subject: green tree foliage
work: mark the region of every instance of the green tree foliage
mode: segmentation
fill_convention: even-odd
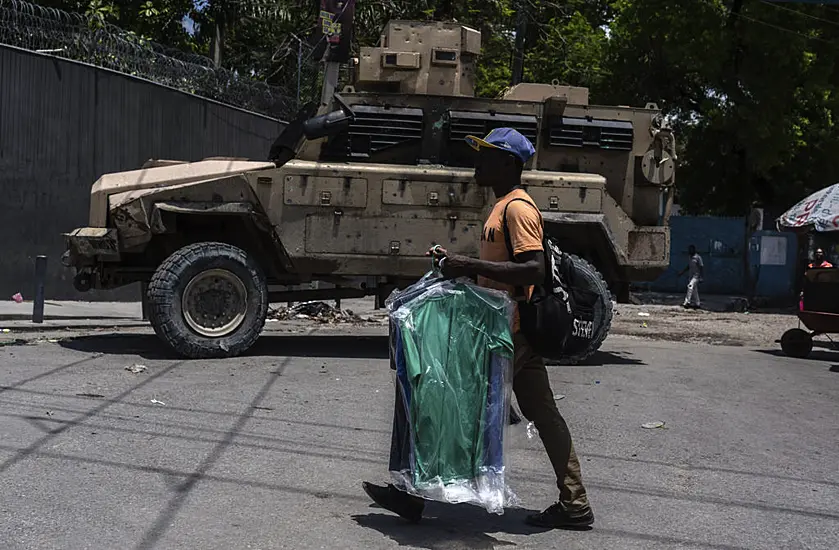
[[[656,102],[676,129],[679,145],[678,200],[687,211],[743,215],[754,200],[782,210],[810,192],[839,181],[839,138],[833,115],[839,105],[837,60],[839,41],[839,6],[754,0],[357,0],[353,48],[378,43],[382,27],[390,19],[453,20],[482,30],[483,48],[477,76],[477,94],[494,98],[510,85],[518,9],[524,14],[524,81],[560,83],[590,87],[592,103],[639,105]],[[215,57],[222,66],[277,83],[291,83],[298,73],[298,51],[309,55],[317,33],[318,0],[175,0],[43,0],[46,5],[87,14],[168,46]],[[195,25],[195,33],[187,32],[181,22],[188,16]],[[311,71],[317,59],[306,59]]]
[[[543,82],[548,83],[556,81],[566,84],[597,89],[601,86],[606,75],[603,63],[608,43],[605,29],[592,25],[581,12],[576,11],[567,16],[553,18],[545,25],[539,27],[538,41],[527,51],[525,65],[525,80],[533,82]]]
[[[181,21],[195,10],[192,0],[37,0],[40,5],[58,8],[65,11],[89,15],[95,24],[109,23],[120,27],[141,37],[173,48],[192,53],[196,52],[195,44]]]
[[[602,99],[638,104],[656,100],[673,118],[680,140],[679,201],[690,212],[743,215],[754,200],[778,210],[793,204],[810,192],[839,181],[839,164],[835,159],[836,135],[831,114],[836,103],[836,46],[839,35],[839,10],[833,7],[754,0],[683,0],[634,2],[625,0],[616,1],[607,61],[611,89],[603,89]]]

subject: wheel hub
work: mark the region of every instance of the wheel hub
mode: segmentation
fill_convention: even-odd
[[[182,297],[182,310],[185,321],[192,330],[203,336],[216,338],[225,336],[236,330],[243,322],[247,307],[247,290],[241,279],[232,272],[222,269],[211,269],[198,274],[187,284]]]

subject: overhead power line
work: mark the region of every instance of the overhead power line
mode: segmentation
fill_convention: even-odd
[[[740,12],[735,12],[726,8],[727,13],[746,21],[764,26],[787,33],[796,35],[807,40],[812,40],[829,44],[834,44],[830,41],[816,36],[809,36],[798,31],[784,27],[746,15]],[[717,8],[719,7],[718,5],[713,3],[709,0],[699,0],[707,5]]]
[[[798,10],[767,0],[759,0],[764,4],[769,5],[780,10],[793,13],[803,17],[822,22],[837,26],[839,26],[839,22],[827,19],[820,17]]]

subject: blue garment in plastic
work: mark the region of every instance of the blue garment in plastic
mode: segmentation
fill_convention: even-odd
[[[426,278],[389,298],[391,367],[396,375],[396,397],[389,469],[397,485],[409,492],[429,499],[452,503],[467,502],[484,506],[489,512],[502,513],[505,506],[515,505],[517,499],[505,482],[504,438],[508,425],[512,380],[512,302],[505,293],[480,287],[469,282]]]

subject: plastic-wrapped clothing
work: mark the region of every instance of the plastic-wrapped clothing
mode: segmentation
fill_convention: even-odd
[[[411,391],[404,360],[403,348],[400,325],[395,319],[389,318],[390,332],[390,359],[391,369],[396,371],[397,382],[395,386],[396,400],[394,411],[393,428],[389,469],[393,472],[400,472],[409,469],[412,456],[412,443],[409,424],[410,420],[410,413],[404,405],[411,402]],[[387,306],[389,310],[394,311],[404,304],[426,292],[433,286],[430,279],[426,276],[413,286],[393,295],[388,299]]]
[[[510,399],[504,394],[505,370],[510,366],[506,359],[493,354],[491,358],[490,371],[490,386],[487,398],[485,423],[486,429],[484,440],[486,458],[485,465],[499,470],[503,468],[503,431],[508,424],[507,420],[508,408],[505,408]]]
[[[388,300],[391,322],[391,366],[396,372],[396,402],[389,469],[397,483],[413,494],[446,502],[472,502],[498,514],[515,501],[515,496],[506,485],[503,446],[510,401],[513,347],[511,330],[512,302],[505,293],[482,288],[468,282],[435,280],[427,277]]]
[[[410,389],[412,393],[410,411],[415,432],[415,484],[430,482],[438,478],[445,484],[453,480],[476,477],[484,463],[485,453],[483,437],[492,353],[512,355],[512,338],[507,320],[484,302],[488,297],[476,297],[474,289],[464,285],[457,292],[430,296],[411,308],[410,315],[401,321],[403,348]],[[413,330],[405,330],[404,326],[409,324]]]

